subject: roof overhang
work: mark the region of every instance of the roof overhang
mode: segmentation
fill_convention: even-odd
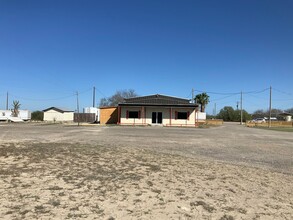
[[[50,108],[44,109],[43,112],[49,111],[50,110],[54,110],[61,113],[68,112],[73,112],[75,111],[60,109],[61,108],[51,107]]]
[[[139,107],[143,106],[148,107],[179,107],[192,108],[196,108],[200,106],[196,104],[150,104],[134,103],[121,103],[117,106],[122,106]]]
[[[284,112],[282,113],[280,113],[279,116],[292,116],[292,114]]]

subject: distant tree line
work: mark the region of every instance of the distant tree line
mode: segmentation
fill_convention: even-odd
[[[225,106],[225,107],[221,109],[219,113],[217,114],[216,118],[219,119],[223,119],[225,121],[229,121],[240,122],[241,120],[241,110],[234,110],[233,107],[229,106]],[[250,120],[252,119],[252,115],[250,114],[245,110],[243,110],[242,113],[242,117],[243,121]]]
[[[208,119],[213,118],[222,119],[225,121],[229,121],[240,122],[241,118],[241,110],[236,110],[232,108],[234,107],[228,106],[223,107],[220,111],[216,116],[210,115],[207,116]],[[250,120],[256,118],[260,118],[269,117],[269,110],[268,110],[259,109],[250,114],[245,110],[244,109],[242,113],[243,119],[243,121]],[[285,112],[293,114],[293,108],[290,108],[284,111],[280,109],[272,109],[271,113],[271,117],[274,117],[278,119],[278,120],[282,120],[283,118],[279,116],[279,114]]]
[[[280,109],[272,109],[271,112],[271,117],[276,117],[276,118],[281,120],[283,118],[279,116],[279,114],[284,112],[293,114],[293,108],[290,108],[285,110],[284,111]],[[258,118],[269,117],[269,110],[268,110],[259,109],[254,112],[253,111],[252,117],[254,118]]]

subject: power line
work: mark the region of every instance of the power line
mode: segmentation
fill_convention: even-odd
[[[35,98],[37,99],[31,98],[23,97],[15,95],[10,93],[10,97],[11,96],[18,99],[33,101],[50,101],[59,100],[66,99],[71,97],[76,96],[76,92],[74,93],[71,94],[71,95],[59,97],[53,98],[43,99]],[[84,90],[83,91],[78,94],[83,94],[89,92],[91,89],[92,88]]]
[[[272,99],[275,101],[292,101],[293,99],[293,98],[291,99]]]
[[[288,93],[280,90],[278,89],[272,88],[273,90],[283,94],[285,94],[289,96],[292,96],[293,94],[292,93]]]
[[[261,90],[255,91],[243,92],[243,94],[249,94],[254,93],[255,94],[262,93],[270,89],[271,88],[266,88]]]
[[[263,100],[267,100],[267,98],[261,97],[256,96],[251,94],[246,94],[248,95],[255,98]]]
[[[75,96],[75,94],[74,94],[67,96],[55,98],[45,99],[35,99],[23,97],[18,96],[11,94],[9,94],[15,98],[20,99],[32,101],[49,101],[58,100],[65,99]]]
[[[108,97],[106,95],[97,88],[96,87],[96,91],[97,91],[104,97]]]
[[[187,97],[186,95],[186,98],[190,98],[192,94],[192,90]]]
[[[89,89],[84,90],[81,92],[79,92],[79,95],[82,94],[86,93],[92,90],[92,88],[87,88]]]
[[[234,94],[232,95],[231,95],[224,97],[212,100],[209,102],[214,102],[220,100],[226,99],[227,98],[232,97],[238,94]]]
[[[225,95],[233,95],[240,94],[240,92],[234,93],[225,93],[215,92],[211,92],[199,90],[195,90],[193,91],[204,93],[212,94]]]
[[[199,90],[193,90],[195,91],[203,93],[213,94],[220,95],[236,95],[241,94],[241,92],[232,92],[228,93],[216,92],[205,91]],[[264,92],[270,89],[271,88],[264,88],[266,89],[259,90],[242,92],[243,95],[244,94],[249,94],[253,93],[255,94]]]

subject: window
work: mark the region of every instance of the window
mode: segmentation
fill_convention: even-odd
[[[129,113],[128,118],[139,118],[139,111],[130,111],[129,110],[128,115]]]
[[[189,112],[175,112],[175,119],[188,120],[189,120]]]

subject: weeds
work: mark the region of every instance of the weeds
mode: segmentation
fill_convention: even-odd
[[[215,208],[209,205],[203,201],[195,201],[197,202],[192,202],[191,201],[190,206],[201,206],[206,210],[211,213],[211,212],[215,211]]]

